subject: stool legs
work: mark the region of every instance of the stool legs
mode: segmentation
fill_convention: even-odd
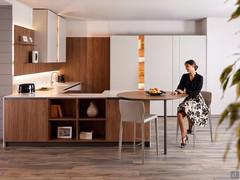
[[[145,138],[144,127],[144,123],[141,124],[141,129],[142,143],[142,164],[144,164],[144,161],[145,157],[143,156],[145,156],[144,152],[145,144]]]
[[[124,122],[120,121],[120,126],[119,139],[119,159],[121,159],[122,147],[122,143],[123,129],[123,123]]]
[[[157,149],[159,149],[158,142],[158,120],[156,117],[155,122],[155,129],[156,143],[156,151],[158,157],[158,155],[159,150]]]

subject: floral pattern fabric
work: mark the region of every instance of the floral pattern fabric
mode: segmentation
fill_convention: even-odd
[[[193,98],[191,97],[186,97],[183,102],[179,104],[178,108],[178,112],[180,111],[184,112],[188,119],[192,121],[193,125],[197,125],[201,127],[203,127],[207,126],[209,117],[209,109],[204,100],[201,94],[198,94],[197,96]]]

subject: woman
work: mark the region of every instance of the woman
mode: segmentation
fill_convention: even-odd
[[[203,126],[203,127],[207,125],[209,109],[205,103],[203,98],[200,92],[202,88],[203,82],[203,77],[199,74],[196,72],[198,68],[195,61],[193,60],[189,60],[185,62],[185,66],[186,70],[188,73],[182,75],[180,82],[177,88],[174,93],[175,94],[184,94],[186,93],[188,95],[184,100],[183,102],[179,104],[178,109],[177,117],[181,132],[182,141],[181,146],[181,148],[185,147],[188,140],[188,138],[187,134],[192,134],[192,126],[194,125]],[[186,131],[184,125],[184,119],[185,115],[187,117],[189,125],[189,128],[186,133]]]

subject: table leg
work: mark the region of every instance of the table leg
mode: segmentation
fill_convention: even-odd
[[[167,153],[167,121],[166,123],[167,117],[167,100],[164,100],[164,155],[168,154]]]

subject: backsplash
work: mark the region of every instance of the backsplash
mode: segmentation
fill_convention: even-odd
[[[51,76],[53,72],[55,72],[59,73],[59,71],[49,71],[51,72],[47,72],[32,74],[16,76],[13,77],[13,92],[17,92],[18,90],[18,85],[24,83],[34,83],[36,89],[43,87],[50,86],[51,80]]]

